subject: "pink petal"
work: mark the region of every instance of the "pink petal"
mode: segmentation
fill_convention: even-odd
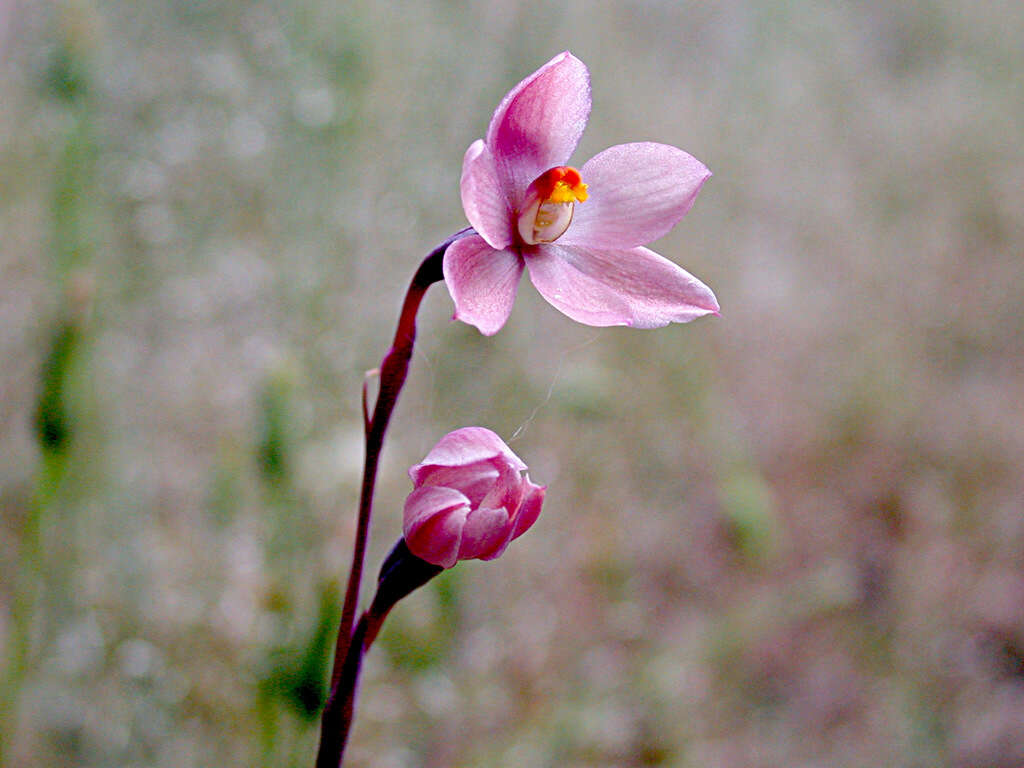
[[[433,464],[420,464],[411,468],[409,472],[416,488],[427,485],[442,486],[456,489],[466,496],[473,506],[479,506],[494,489],[498,481],[500,473],[495,464],[504,465],[503,460],[492,458],[457,466],[448,466]]]
[[[510,315],[523,267],[522,259],[517,252],[510,250],[495,250],[480,236],[472,235],[457,240],[447,250],[443,258],[443,274],[456,308],[453,318],[475,326],[485,335],[493,335],[502,327]]]
[[[589,73],[581,61],[567,51],[554,58],[520,83],[508,93],[493,115],[485,140],[494,157],[497,170],[512,208],[518,209],[527,186],[546,169],[566,163],[577,145],[588,119],[591,105]]]
[[[489,429],[474,426],[461,428],[448,433],[434,446],[421,463],[410,469],[410,476],[416,481],[416,472],[422,467],[430,465],[461,467],[502,457],[510,466],[520,470],[526,470],[526,465],[511,450],[498,435]]]
[[[465,153],[461,182],[461,198],[468,221],[482,238],[494,249],[502,250],[513,242],[513,219],[495,168],[493,156],[482,140],[476,140]]]
[[[668,145],[645,142],[617,145],[603,151],[587,162],[581,170],[582,179],[588,186],[588,200],[576,205],[572,224],[558,244],[626,248],[646,244],[663,236],[690,210],[702,186],[712,174],[703,164],[682,150]]]
[[[546,492],[546,487],[533,484],[527,477],[525,481],[526,485],[526,493],[521,506],[515,517],[515,526],[512,538],[517,538],[528,530],[535,522],[539,516]]]
[[[555,244],[539,247],[528,253],[526,259],[531,281],[548,302],[574,320],[592,326],[626,325],[641,328],[661,327],[671,322],[686,322],[701,316],[718,312],[719,306],[713,292],[695,277],[665,258],[647,248],[603,249]]]
[[[466,518],[470,509],[469,501],[460,493],[452,489],[434,486],[426,486],[412,492],[407,499],[404,508],[403,533],[407,544],[412,553],[429,562],[447,568],[453,566],[457,560]]]
[[[507,462],[500,462],[499,467],[499,473],[495,481],[484,499],[480,502],[480,506],[489,507],[502,507],[511,513],[518,509],[521,504],[526,489],[521,472],[526,467],[519,467]]]
[[[512,527],[508,511],[502,508],[489,508],[483,507],[470,511],[466,519],[458,554],[458,559],[467,559],[478,558],[488,560],[499,556],[506,548],[512,537]]]

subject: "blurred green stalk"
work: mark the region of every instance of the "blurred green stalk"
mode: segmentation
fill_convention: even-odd
[[[34,417],[35,434],[42,458],[26,508],[12,592],[6,668],[0,690],[0,767],[14,754],[22,690],[35,656],[46,643],[48,630],[41,606],[41,592],[51,570],[46,567],[44,540],[49,515],[67,474],[70,451],[75,435],[75,420],[70,397],[89,299],[89,279],[80,279],[92,259],[96,145],[92,130],[92,106],[88,96],[87,52],[93,41],[74,37],[81,27],[69,22],[57,33],[60,38],[40,86],[49,95],[67,106],[71,120],[54,172],[51,201],[52,227],[51,251],[56,282],[65,302],[41,371]],[[70,6],[61,9],[71,14]],[[58,22],[66,21],[58,13]]]

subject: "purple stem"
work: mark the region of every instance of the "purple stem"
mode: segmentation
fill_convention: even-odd
[[[333,691],[322,717],[320,747],[316,764],[317,768],[339,768],[342,764],[347,740],[355,710],[356,690],[364,655],[374,641],[387,614],[377,614],[372,609],[363,613],[353,630],[342,662],[335,665],[340,675],[340,685]]]
[[[364,641],[367,626],[363,620],[353,629],[372,514],[373,497],[380,455],[389,421],[407,376],[415,341],[417,312],[429,286],[443,279],[442,262],[444,253],[454,241],[471,233],[470,227],[456,233],[439,245],[423,260],[412,279],[404,300],[393,342],[380,367],[379,388],[372,416],[366,423],[364,469],[352,561],[336,644],[330,692],[322,717],[320,744],[316,764],[317,768],[337,768],[341,766],[346,742],[354,711],[355,691],[362,656],[369,644]],[[369,642],[380,627],[378,621]]]

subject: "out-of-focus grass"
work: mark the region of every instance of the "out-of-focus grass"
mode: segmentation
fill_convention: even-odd
[[[453,323],[443,286],[427,296],[415,365],[384,457],[370,571],[398,536],[409,467],[448,429],[478,423],[501,432],[550,490],[542,519],[497,562],[462,564],[398,606],[367,662],[351,765],[1018,766],[1023,762],[1024,416],[1024,314],[1022,11],[1013,3],[616,3],[498,3],[134,3],[17,3],[0,57],[0,614],[4,765],[309,765],[339,580],[347,569],[361,459],[360,384],[384,351],[406,281],[423,253],[463,223],[457,186],[462,155],[508,87],[559,51],[569,47],[591,67],[595,109],[576,161],[623,140],[677,143],[715,171],[691,215],[656,247],[716,288],[723,318],[649,332],[576,327],[523,286],[509,326],[492,339]]]

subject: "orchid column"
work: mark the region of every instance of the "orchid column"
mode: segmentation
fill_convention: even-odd
[[[623,325],[650,329],[719,312],[717,300],[707,285],[644,245],[666,234],[690,209],[710,173],[702,163],[673,146],[647,142],[615,145],[577,167],[568,164],[587,122],[591,107],[589,74],[581,61],[564,51],[512,89],[494,112],[485,139],[474,141],[465,154],[461,182],[462,203],[472,229],[462,230],[429,254],[415,274],[404,302],[393,344],[380,366],[380,387],[371,418],[365,398],[366,459],[352,563],[336,648],[330,695],[323,714],[318,766],[340,766],[355,707],[356,689],[362,659],[394,603],[461,559],[497,557],[538,518],[546,489],[529,481],[524,463],[492,431],[472,426],[448,434],[410,474],[415,486],[405,505],[404,535],[386,559],[371,606],[355,621],[364,557],[369,532],[377,465],[390,418],[406,377],[414,345],[416,313],[428,286],[443,278],[455,304],[454,318],[473,325],[489,337],[508,321],[524,268],[542,297],[568,317],[591,326]]]

